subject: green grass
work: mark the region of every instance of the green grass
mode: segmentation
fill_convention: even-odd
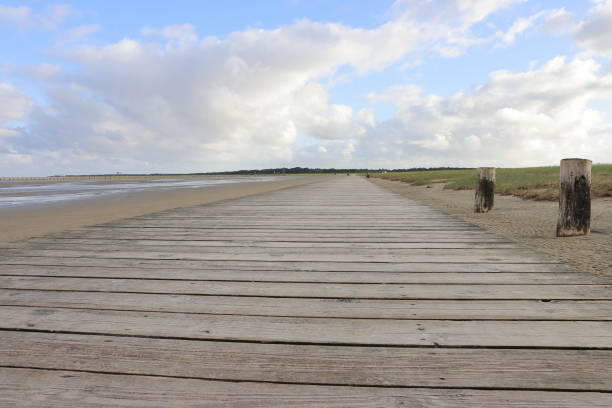
[[[558,200],[559,166],[554,167],[516,168],[497,168],[496,173],[496,192],[500,194],[512,195],[528,199],[541,200]],[[372,174],[372,176],[385,179],[402,181],[416,185],[430,185],[434,183],[445,183],[445,188],[454,190],[473,189],[475,182],[475,169],[462,169],[460,170],[444,170],[416,171]],[[597,197],[612,196],[612,164],[593,165],[592,172],[592,196]]]

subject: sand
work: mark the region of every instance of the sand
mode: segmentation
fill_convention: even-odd
[[[10,242],[81,227],[103,223],[180,207],[184,207],[210,203],[273,191],[323,180],[327,176],[307,176],[287,178],[281,177],[274,181],[251,182],[220,185],[216,186],[184,189],[179,188],[156,191],[144,191],[120,193],[93,198],[32,205],[0,207],[0,242]]]
[[[473,213],[474,194],[472,190],[456,191],[443,189],[443,184],[435,184],[430,188],[423,186],[415,186],[402,182],[377,179],[370,179],[375,183],[390,189],[407,197],[428,205],[499,234],[528,247],[547,254],[552,258],[571,265],[580,270],[603,276],[612,277],[612,197],[594,199],[592,203],[592,233],[588,236],[556,238],[555,233],[558,202],[524,200],[516,197],[496,195],[494,211],[484,214]]]

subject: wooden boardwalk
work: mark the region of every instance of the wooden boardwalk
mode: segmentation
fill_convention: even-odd
[[[1,246],[0,253],[0,407],[297,407],[612,407],[612,285],[594,276],[578,272],[505,239],[353,176],[334,178],[312,184],[215,204],[179,209]]]

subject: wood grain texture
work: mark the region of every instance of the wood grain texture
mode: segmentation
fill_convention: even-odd
[[[499,236],[388,191],[357,177],[339,177],[290,189],[215,204],[176,209],[0,246],[0,406],[58,407],[276,407],[607,407],[612,405],[612,281],[577,271]]]
[[[360,299],[280,298],[229,296],[207,296],[128,293],[111,293],[23,290],[0,290],[1,306],[34,306],[42,308],[64,308],[145,311],[254,316],[306,317],[384,319],[489,320],[612,320],[612,301],[548,301],[532,300],[486,301],[472,300],[468,301],[448,300],[384,300]]]
[[[352,319],[244,316],[236,315],[202,315],[153,312],[136,312],[101,310],[23,307],[5,306],[0,308],[0,329],[56,331],[67,332],[213,340],[297,343],[409,346],[548,347],[607,348],[612,345],[612,322],[574,321],[484,321]]]
[[[97,266],[109,268],[120,267],[168,268],[175,269],[183,268],[198,269],[278,270],[279,271],[303,271],[346,272],[357,271],[374,273],[379,272],[523,272],[576,272],[572,267],[557,263],[520,263],[472,262],[452,262],[441,259],[436,262],[396,262],[392,263],[370,262],[354,262],[350,261],[336,262],[278,261],[267,260],[263,261],[231,260],[203,260],[163,259],[105,258],[88,258],[86,253],[79,257],[13,256],[0,256],[0,266],[27,265],[56,266]]]
[[[0,276],[0,289],[26,289],[75,291],[177,294],[240,296],[291,297],[344,298],[377,299],[553,299],[575,299],[612,300],[612,286],[595,284],[581,285],[549,285],[511,284],[502,285],[430,284],[399,284],[305,283],[247,282],[172,280],[153,280],[83,278],[7,276]]]
[[[454,250],[450,249],[413,249],[409,251],[378,250],[373,252],[363,250],[347,251],[342,251],[331,249],[319,251],[308,251],[304,249],[265,248],[265,250],[248,250],[238,251],[230,249],[213,251],[186,252],[169,250],[163,251],[130,250],[126,251],[124,247],[118,247],[114,250],[97,250],[84,248],[79,250],[47,249],[17,249],[9,248],[0,250],[0,256],[25,256],[83,257],[94,258],[117,259],[182,260],[198,260],[229,261],[234,260],[267,261],[272,260],[290,262],[365,262],[388,263],[423,262],[477,262],[518,263],[554,263],[544,256],[525,249],[487,250],[477,249],[473,250],[465,249]]]
[[[476,387],[480,388],[606,390],[612,381],[612,351],[604,350],[579,351],[573,350],[461,349],[432,349],[296,345],[236,343],[79,335],[17,332],[4,334],[0,354],[0,360],[4,365],[59,369],[147,375],[175,376],[206,379],[322,384],[335,384],[369,386]]]
[[[34,276],[100,278],[151,279],[174,280],[215,281],[280,282],[346,283],[398,283],[413,284],[417,283],[454,284],[600,284],[610,283],[608,279],[585,273],[561,272],[562,273],[546,272],[423,272],[337,271],[271,270],[243,269],[225,269],[221,267],[209,269],[130,267],[72,266],[21,265],[0,265],[0,275],[9,276]]]
[[[332,408],[429,407],[462,408],[499,407],[516,408],[586,408],[608,408],[612,403],[612,395],[593,392],[556,392],[464,389],[390,388],[273,384],[245,382],[240,383],[159,377],[102,374],[70,371],[54,371],[14,368],[0,368],[0,406],[9,408],[20,406],[54,408],[76,407],[85,408],[165,408],[172,406],[191,408],[225,407],[230,408],[258,408],[279,407],[302,408]]]

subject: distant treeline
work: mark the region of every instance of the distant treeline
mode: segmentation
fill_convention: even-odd
[[[377,169],[359,168],[353,168],[349,169],[294,167],[290,168],[286,167],[280,168],[273,168],[229,171],[211,172],[183,173],[129,173],[107,174],[71,175],[64,175],[68,177],[86,177],[115,176],[119,175],[124,177],[135,176],[175,176],[188,175],[192,176],[197,175],[258,175],[281,174],[327,174],[350,173],[367,173],[390,172],[422,171],[441,170],[452,170],[469,169],[461,167],[433,167],[429,168],[421,167],[416,168],[388,169],[381,168]]]
[[[396,169],[387,169],[381,168],[377,169],[359,168],[353,168],[349,169],[343,168],[339,169],[333,168],[317,168],[299,167],[287,168],[275,168],[246,170],[228,171],[218,172],[198,173],[196,174],[209,175],[242,175],[265,174],[323,174],[346,173],[365,173],[388,172],[422,171],[464,169],[466,168],[452,167],[418,168]]]

